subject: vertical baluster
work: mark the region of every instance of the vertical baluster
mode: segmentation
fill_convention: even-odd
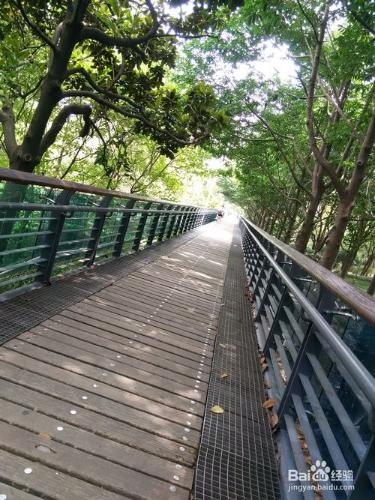
[[[170,217],[169,224],[167,232],[166,239],[170,239],[172,236],[173,232],[175,228],[176,222],[178,218],[178,215],[173,213],[175,211],[179,209],[179,207],[177,206],[172,206],[171,204],[172,210],[171,208],[171,213]]]
[[[167,210],[167,213],[163,215],[162,224],[161,222],[161,227],[157,236],[158,240],[158,242],[162,242],[164,238],[165,233],[168,223],[168,222],[170,219],[170,211],[171,211],[173,207],[174,206],[170,204],[165,207],[165,210]]]
[[[59,244],[66,216],[66,212],[62,211],[55,211],[51,212],[53,219],[49,222],[47,230],[52,233],[43,237],[42,244],[48,245],[48,248],[42,249],[40,257],[45,260],[38,265],[38,272],[43,273],[36,278],[38,282],[49,284],[57,251]],[[72,196],[73,196],[74,192],[73,190],[63,190],[57,197],[55,201],[55,205],[68,205]]]
[[[93,225],[85,257],[87,260],[87,266],[93,265],[95,258],[100,238],[107,216],[107,212],[103,212],[101,211],[96,214]],[[113,196],[112,195],[108,195],[103,197],[99,205],[101,209],[102,208],[107,208],[110,204],[112,200]]]
[[[153,241],[155,237],[156,230],[159,222],[160,217],[160,213],[157,213],[153,215],[153,216],[147,241],[148,246],[152,245]],[[163,202],[162,204],[157,204],[156,210],[163,210],[164,206]]]
[[[137,229],[134,240],[132,248],[133,249],[131,250],[138,251],[143,235],[144,228],[149,214],[147,212],[143,212],[140,217],[139,223]],[[152,205],[152,202],[147,202],[144,207],[144,210],[148,211]]]
[[[129,224],[130,218],[132,214],[128,212],[124,212],[122,216],[117,235],[114,247],[113,256],[118,257],[121,255],[122,249],[126,235]],[[130,209],[134,207],[136,200],[132,198],[133,199],[129,199],[123,208]]]
[[[177,222],[173,231],[173,235],[175,236],[178,234],[179,234],[182,223],[184,216],[183,214],[179,214],[178,217]],[[186,207],[182,206],[181,206],[177,209],[182,212],[185,211]]]

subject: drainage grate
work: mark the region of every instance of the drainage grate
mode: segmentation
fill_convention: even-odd
[[[194,500],[259,500],[280,498],[279,479],[273,439],[266,411],[261,406],[266,398],[263,386],[263,381],[258,358],[258,347],[251,317],[251,310],[244,294],[246,281],[239,232],[237,228],[230,252],[219,321],[202,434],[196,470],[194,493]],[[212,414],[210,408],[217,404],[224,408],[224,414]],[[224,373],[229,376],[223,378]]]

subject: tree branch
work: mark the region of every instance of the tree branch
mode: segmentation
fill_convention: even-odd
[[[68,70],[67,75],[68,76],[75,74],[80,74],[84,77],[87,82],[94,90],[100,94],[104,94],[105,96],[115,100],[122,100],[126,102],[135,108],[140,110],[141,108],[136,102],[122,95],[120,95],[115,92],[113,92],[109,89],[103,88],[97,85],[88,71],[83,68],[79,67]],[[113,81],[111,87],[115,82]]]
[[[132,38],[124,38],[110,35],[95,27],[84,27],[81,32],[79,40],[82,41],[88,39],[98,41],[101,45],[109,47],[134,48],[138,45],[146,43],[155,36],[160,26],[157,16],[156,10],[155,10],[151,1],[150,0],[146,0],[146,3],[149,9],[153,23],[149,31],[143,36]]]
[[[278,135],[264,118],[256,112],[254,110],[253,113],[265,126],[270,133],[274,140],[279,151],[284,159],[295,182],[298,187],[308,195],[310,195],[306,188],[300,181],[297,177],[293,166],[285,151],[283,146],[277,136]]]
[[[90,120],[90,116],[92,109],[90,105],[84,104],[70,104],[61,109],[48,131],[45,134],[41,142],[40,149],[41,156],[55,141],[59,133],[62,129],[70,115],[82,115],[84,119],[84,125],[80,133],[80,137],[85,137],[89,132],[91,123]]]
[[[24,9],[22,5],[21,0],[9,0],[19,11],[25,22],[37,36],[45,42],[52,50],[55,54],[57,52],[57,48],[53,42],[50,39],[36,24],[31,21]]]
[[[151,129],[166,137],[170,138],[178,144],[185,145],[191,145],[196,144],[207,136],[207,134],[205,134],[192,140],[185,140],[178,137],[166,130],[162,130],[149,120],[141,111],[138,113],[126,109],[105,99],[97,93],[89,91],[65,91],[62,97],[85,97],[93,100],[98,103],[115,111],[124,116],[138,120],[145,124]]]
[[[317,161],[322,167],[330,178],[334,187],[341,198],[343,198],[345,194],[344,186],[341,182],[337,174],[329,161],[325,158],[317,144],[315,135],[314,116],[314,108],[313,110],[315,90],[318,78],[319,67],[322,53],[325,33],[328,21],[330,2],[329,0],[326,3],[323,19],[321,23],[318,40],[316,46],[315,54],[313,60],[312,71],[310,81],[308,86],[307,105],[307,118],[306,125],[307,125],[309,141],[311,149]]]

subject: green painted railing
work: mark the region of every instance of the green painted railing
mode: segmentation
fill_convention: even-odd
[[[5,300],[28,289],[48,284],[54,277],[63,275],[140,250],[213,221],[216,217],[216,210],[183,205],[135,196],[128,194],[6,169],[0,169],[0,300]]]

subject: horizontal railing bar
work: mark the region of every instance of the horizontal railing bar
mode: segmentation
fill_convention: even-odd
[[[67,257],[71,257],[69,256],[74,255],[81,253],[86,253],[87,249],[88,248],[78,248],[80,249],[68,250],[59,250],[56,254],[55,260]],[[86,260],[90,260],[87,258],[83,259]]]
[[[32,236],[40,236],[45,235],[52,234],[52,231],[33,231],[35,232],[17,233],[2,235],[0,235],[0,239],[7,239],[20,238]]]
[[[0,168],[0,180],[12,182],[19,184],[34,185],[59,189],[75,191],[82,193],[104,196],[110,195],[118,198],[131,199],[135,199],[141,201],[157,203],[171,203],[161,200],[153,199],[119,191],[115,191],[74,182],[67,181],[28,173],[11,169]],[[176,206],[186,206],[188,205],[178,204],[176,202]]]
[[[247,226],[250,227],[263,236],[266,240],[270,241],[273,245],[327,289],[333,293],[338,298],[348,305],[361,316],[371,323],[375,325],[375,300],[367,294],[362,292],[341,278],[311,259],[261,229],[247,219],[243,219]]]
[[[67,245],[79,243],[88,242],[92,240],[94,238],[90,237],[85,237],[87,238],[83,238],[74,240],[61,240],[59,243],[59,250],[62,245]]]
[[[134,214],[141,213],[153,215],[154,214],[163,214],[170,213],[170,211],[153,209],[138,209],[134,208],[132,209],[116,207],[93,207],[78,205],[63,205],[41,204],[27,204],[23,203],[1,202],[0,205],[0,210],[18,210],[37,211],[82,212],[89,212],[100,213],[104,212],[109,213],[127,213]],[[186,211],[178,211],[173,214],[187,214],[192,212]],[[209,210],[204,213],[211,213]]]
[[[1,277],[14,271],[21,268],[40,264],[41,263],[46,261],[46,259],[43,259],[39,257],[36,258],[28,260],[30,261],[22,262],[17,264],[1,267],[0,268],[0,277]]]
[[[17,249],[7,250],[9,251],[4,251],[0,252],[0,256],[12,255],[15,253],[19,253],[33,251],[42,249],[47,248],[50,246],[48,245],[40,245],[36,246]]]
[[[22,275],[18,276],[6,281],[0,282],[0,288],[7,287],[5,286],[11,285],[20,281],[24,281],[30,279],[34,279],[37,277],[41,276],[43,274],[40,272],[36,273],[35,273],[27,275]]]
[[[53,217],[33,217],[29,219],[25,219],[25,217],[19,217],[13,218],[9,217],[7,218],[0,218],[0,222],[16,222],[21,221],[25,223],[37,222],[44,221],[50,221],[56,219]],[[69,219],[72,220],[72,219],[73,218]]]
[[[309,301],[294,282],[278,264],[250,229],[247,227],[257,245],[274,269],[302,307],[316,328],[318,337],[321,335],[353,378],[370,402],[373,408],[375,408],[375,379],[354,354],[351,350],[332,328],[329,324],[318,311]],[[247,225],[254,226],[245,221]]]

